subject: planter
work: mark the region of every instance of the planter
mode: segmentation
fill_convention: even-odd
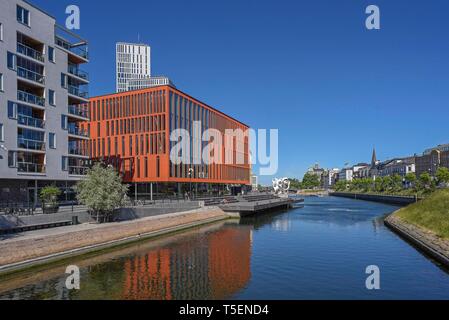
[[[53,214],[58,212],[59,210],[59,206],[56,202],[56,204],[52,203],[46,204],[45,203],[42,205],[43,213],[46,214]]]

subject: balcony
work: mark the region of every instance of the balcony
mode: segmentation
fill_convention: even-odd
[[[68,68],[68,73],[82,79],[86,81],[90,80],[89,79],[88,73],[80,69],[75,65],[69,65]]]
[[[69,114],[87,119],[89,119],[89,115],[88,108],[84,106],[76,105],[69,105],[68,108],[68,112]]]
[[[76,63],[80,63],[87,62],[89,58],[87,41],[84,40],[74,33],[67,29],[56,24],[55,29],[55,41],[56,45],[67,51],[69,54],[69,61]]]
[[[78,127],[74,127],[70,126],[68,128],[68,132],[69,134],[88,138],[89,136],[87,131],[83,130]]]
[[[18,123],[18,124],[32,127],[37,128],[43,129],[45,124],[44,120],[37,118],[32,117],[20,114],[19,113],[17,117]]]
[[[85,89],[81,88],[78,86],[68,85],[68,92],[73,95],[81,98],[86,99],[88,98],[88,91]]]
[[[86,149],[81,147],[80,144],[75,141],[69,141],[68,148],[68,153],[71,155],[86,157],[88,157],[87,151]]]
[[[22,78],[44,85],[45,83],[45,76],[43,76],[43,75],[30,70],[26,69],[22,67],[18,66],[17,69],[17,75]]]
[[[22,43],[18,42],[17,45],[17,52],[21,54],[34,59],[41,62],[44,62],[44,58],[42,53]]]
[[[44,174],[46,171],[46,167],[42,164],[34,163],[22,162],[18,162],[17,165],[18,168],[18,172],[23,173],[37,173]]]
[[[69,166],[68,169],[69,174],[72,175],[87,175],[87,173],[89,169],[88,167],[81,167],[73,166]]]
[[[20,138],[20,136],[19,135],[18,142],[18,148],[30,150],[41,151],[45,151],[45,142],[41,141],[31,140],[30,139]]]
[[[33,104],[44,107],[45,105],[45,98],[29,93],[19,90],[17,92],[17,99],[20,101],[28,103]]]

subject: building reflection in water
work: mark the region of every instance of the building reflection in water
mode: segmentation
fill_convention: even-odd
[[[226,226],[218,230],[163,248],[153,250],[144,254],[129,257],[124,263],[124,283],[122,299],[130,299],[134,300],[147,299],[167,300],[176,299],[225,299],[230,297],[246,286],[250,279],[251,235],[251,228],[247,226]]]

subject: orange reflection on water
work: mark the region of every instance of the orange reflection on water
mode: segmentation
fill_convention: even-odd
[[[150,252],[129,258],[124,264],[125,278],[122,298],[135,300],[150,299],[162,300],[181,299],[226,299],[245,287],[251,276],[250,266],[251,250],[251,227],[242,226],[237,228],[225,227],[215,231],[189,238],[182,242],[164,248],[152,250]]]

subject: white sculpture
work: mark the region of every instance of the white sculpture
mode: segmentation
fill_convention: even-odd
[[[290,182],[288,178],[282,178],[280,179],[276,178],[274,179],[273,179],[272,183],[275,194],[281,195],[282,194],[288,194],[288,193],[290,186]]]

